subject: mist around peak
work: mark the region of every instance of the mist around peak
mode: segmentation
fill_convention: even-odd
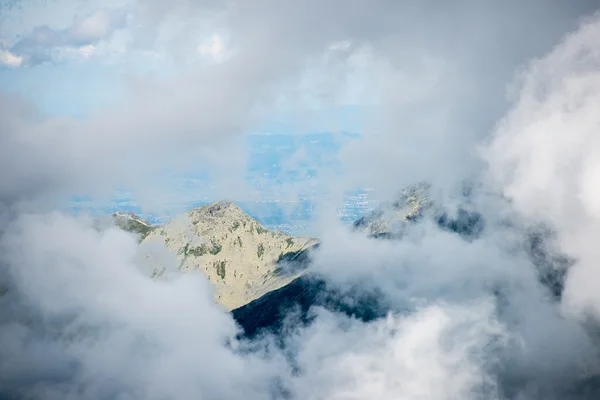
[[[40,11],[29,22],[32,26],[0,45],[4,73],[26,73],[78,59],[94,46],[94,55],[123,67],[141,58],[147,64],[166,62],[172,67],[167,75],[127,74],[128,96],[83,118],[44,115],[28,100],[0,90],[0,398],[60,400],[147,399],[515,399],[597,399],[600,395],[599,233],[600,20],[591,1],[476,2],[465,0],[449,6],[434,2],[310,0],[306,1],[156,2],[129,3],[126,11],[65,15],[55,24],[39,23]],[[153,227],[134,215],[116,215],[114,224],[58,210],[74,192],[109,197],[116,187],[130,187],[149,208],[182,194],[168,191],[163,179],[200,164],[212,173],[214,200],[255,195],[245,182],[246,157],[239,139],[274,115],[287,115],[297,126],[335,130],[335,121],[295,111],[350,103],[375,109],[362,126],[362,136],[340,147],[338,168],[325,168],[314,180],[286,185],[286,196],[293,197],[314,186],[328,189],[313,223],[320,245],[302,260],[302,275],[232,310],[215,300],[230,281],[252,260],[258,280],[285,249],[299,256],[305,247],[289,235],[269,231],[229,201],[193,209],[164,225]],[[346,190],[370,186],[388,203],[348,227],[334,213]],[[149,251],[169,274],[168,279],[153,279],[146,262]],[[288,168],[305,165],[301,154],[290,158]],[[227,252],[240,264],[223,266],[221,257]],[[173,255],[166,238],[185,251]],[[246,228],[254,243],[237,233]],[[111,8],[91,1],[86,7]]]

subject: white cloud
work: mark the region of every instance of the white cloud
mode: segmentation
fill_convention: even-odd
[[[74,40],[89,43],[97,41],[108,37],[112,33],[114,22],[110,13],[104,10],[100,10],[84,17],[79,17],[74,20],[70,30]]]
[[[296,338],[299,351],[300,379],[293,384],[298,398],[358,399],[438,399],[477,398],[497,398],[497,382],[487,374],[493,364],[486,353],[489,348],[500,350],[509,343],[509,333],[492,317],[493,305],[483,300],[480,304],[461,307],[440,304],[424,308],[409,316],[391,315],[370,325],[349,321],[344,329],[338,317],[325,313],[319,313],[319,322]]]
[[[223,41],[221,37],[217,34],[213,34],[209,40],[204,42],[198,46],[198,50],[202,55],[209,56],[217,62],[222,62],[226,58],[228,53],[226,49]]]
[[[600,233],[600,194],[597,189],[600,172],[598,161],[600,157],[600,143],[598,133],[600,129],[600,56],[600,18],[594,16],[545,57],[532,63],[522,77],[522,84],[513,108],[499,126],[485,153],[490,166],[491,177],[524,215],[534,219],[548,221],[558,232],[562,249],[576,257],[579,261],[567,276],[565,303],[579,312],[593,311],[600,314],[600,296],[594,284],[600,277],[600,254],[594,240]]]
[[[52,54],[53,59],[58,62],[63,62],[73,60],[88,60],[94,56],[97,52],[96,46],[92,45],[85,45],[78,47],[60,47],[53,49]]]
[[[0,65],[6,66],[12,68],[16,68],[20,66],[23,62],[23,57],[19,56],[16,55],[10,52],[11,51],[0,50]]]

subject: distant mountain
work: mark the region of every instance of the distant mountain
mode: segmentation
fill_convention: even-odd
[[[429,185],[425,183],[419,183],[403,190],[396,200],[390,203],[383,203],[373,211],[360,218],[353,223],[353,228],[373,237],[399,237],[409,221],[414,221],[423,216],[424,212],[432,208],[433,202],[430,198],[428,193]]]
[[[460,234],[463,238],[476,238],[482,232],[484,225],[483,217],[478,213],[470,210],[464,206],[457,209],[454,213],[450,213],[431,199],[430,192],[430,184],[422,182],[403,189],[395,201],[382,204],[371,212],[354,222],[353,228],[364,232],[370,236],[378,238],[400,238],[404,230],[412,224],[424,218],[431,218],[440,228]]]
[[[202,271],[215,288],[215,300],[228,309],[234,309],[285,285],[302,274],[308,250],[313,248],[319,243],[316,239],[290,236],[282,232],[268,230],[230,201],[221,201],[193,209],[163,225],[153,226],[131,214],[113,215],[117,225],[123,229],[140,234],[142,248],[147,249],[153,244],[164,245],[176,258],[178,263],[177,272]],[[170,271],[164,260],[149,250],[145,257],[145,262],[149,275],[156,279],[167,278]]]

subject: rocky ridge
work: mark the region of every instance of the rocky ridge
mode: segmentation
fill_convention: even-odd
[[[268,230],[230,201],[221,201],[193,209],[176,219],[163,225],[148,228],[134,218],[128,224],[120,223],[128,230],[140,233],[142,237],[141,244],[162,244],[176,257],[178,264],[177,269],[182,272],[201,270],[213,285],[215,292],[215,300],[229,310],[242,306],[273,290],[280,288],[300,276],[304,271],[285,268],[287,264],[303,259],[307,251],[317,245],[318,241],[312,238],[293,237],[282,232]],[[168,268],[160,258],[148,253],[145,257],[145,263],[150,269],[152,277],[159,279],[165,276]]]
[[[457,233],[467,239],[477,238],[483,229],[483,220],[480,214],[473,211],[468,199],[470,191],[465,188],[460,206],[453,213],[435,203],[430,195],[430,184],[423,182],[406,187],[402,190],[395,201],[382,204],[371,212],[354,222],[353,228],[375,238],[382,238],[399,239],[410,225],[427,217],[442,229]]]
[[[388,236],[401,231],[405,223],[416,220],[427,210],[432,209],[433,203],[428,194],[429,186],[427,183],[420,183],[405,188],[394,202],[381,204],[378,208],[354,222],[353,228],[375,237]]]

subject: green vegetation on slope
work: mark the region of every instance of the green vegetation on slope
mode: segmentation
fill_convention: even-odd
[[[114,221],[117,226],[125,231],[133,233],[140,234],[142,240],[152,232],[156,228],[153,226],[132,218],[122,217],[114,214]]]
[[[190,247],[190,243],[187,243],[183,249],[183,253],[186,257],[192,255],[198,257],[202,256],[209,253],[213,255],[220,253],[222,249],[222,245],[213,240],[212,239],[210,248],[206,243],[199,246]]]
[[[226,261],[224,260],[220,261],[217,261],[213,262],[213,264],[216,270],[217,276],[224,280],[226,275]]]

